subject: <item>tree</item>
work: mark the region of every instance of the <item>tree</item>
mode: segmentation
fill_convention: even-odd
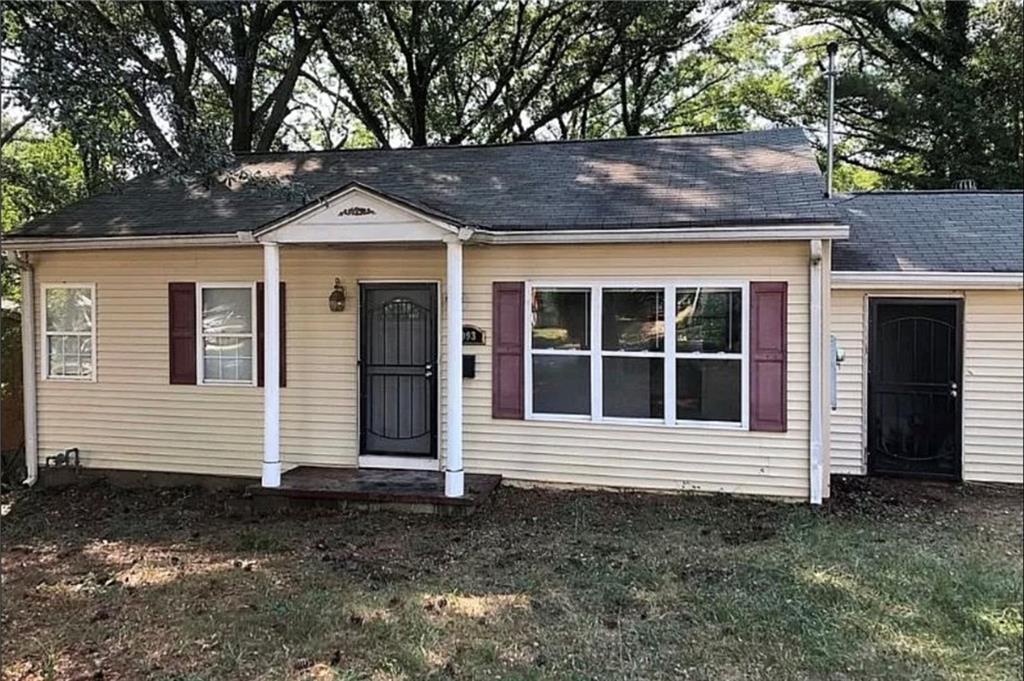
[[[17,134],[5,143],[0,151],[0,176],[2,180],[2,233],[7,232],[38,216],[54,211],[86,195],[87,190],[84,166],[68,132],[62,132],[55,135],[37,135],[21,128]],[[11,300],[19,300],[17,270],[5,258],[2,275],[2,297]],[[2,126],[6,132],[13,126],[5,120]]]
[[[199,3],[171,2],[125,3],[93,0],[76,3],[24,3],[11,6],[5,13],[18,56],[13,83],[24,105],[43,119],[54,120],[70,131],[81,148],[114,149],[138,169],[159,163],[189,166],[221,165],[227,152],[269,151],[278,141],[285,120],[291,112],[294,90],[303,67],[316,42],[316,26],[337,13],[342,5],[283,2],[236,3],[232,2]],[[130,124],[110,127],[110,121],[129,120]]]
[[[304,74],[328,96],[337,96],[383,146],[389,146],[398,134],[415,146],[433,143],[493,142],[534,138],[553,124],[566,134],[565,120],[618,88],[627,94],[627,107],[607,130],[639,131],[648,108],[670,96],[671,83],[662,77],[676,65],[675,53],[710,34],[710,19],[719,3],[681,2],[651,3],[538,3],[525,0],[488,3],[473,0],[459,3],[441,2],[360,3],[337,15],[320,30],[324,58],[340,79],[341,92],[325,86],[319,72]],[[576,134],[586,135],[585,125]]]
[[[801,0],[790,2],[782,22],[813,32],[794,43],[796,53],[805,57],[793,74],[800,95],[790,102],[775,102],[776,109],[764,112],[769,118],[822,128],[825,117],[825,90],[817,62],[828,39],[839,41],[841,72],[837,82],[836,117],[839,131],[846,142],[838,158],[879,174],[886,186],[927,188],[948,187],[960,180],[975,180],[980,187],[1021,187],[1024,182],[1021,105],[1024,89],[1021,57],[1022,47],[1021,4],[1010,0],[991,0],[980,5],[956,0],[939,3]]]

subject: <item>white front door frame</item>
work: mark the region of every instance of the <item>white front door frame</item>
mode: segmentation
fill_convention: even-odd
[[[362,377],[357,374],[356,389],[356,439],[354,444],[357,454],[357,464],[359,468],[441,471],[441,454],[439,446],[437,456],[405,456],[365,455],[361,453],[360,436],[362,425],[361,393]],[[362,320],[361,297],[361,287],[365,284],[429,284],[435,286],[436,333],[437,361],[439,365],[443,362],[441,343],[442,339],[441,331],[444,314],[443,299],[441,291],[442,281],[438,279],[406,278],[386,278],[358,279],[356,297],[356,321],[355,326],[357,359],[361,357]],[[434,425],[439,444],[441,439],[441,429],[440,408]],[[442,395],[440,379],[435,394],[436,403],[440,406]]]

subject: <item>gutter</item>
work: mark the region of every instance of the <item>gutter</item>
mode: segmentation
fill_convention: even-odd
[[[991,289],[1020,290],[1024,289],[1024,273],[1004,272],[946,272],[924,271],[892,272],[866,271],[842,271],[832,273],[832,289],[910,289],[933,288],[958,290],[969,289]]]
[[[251,231],[239,231],[231,234],[201,235],[91,237],[22,237],[12,236],[3,238],[3,246],[5,250],[15,250],[25,252],[139,248],[173,248],[190,247],[256,245]]]
[[[470,243],[502,245],[507,244],[646,243],[749,241],[772,241],[822,239],[847,239],[850,227],[843,225],[772,225],[761,227],[737,226],[677,228],[494,231],[482,228],[460,227],[435,223],[444,229],[458,234],[460,239]],[[17,250],[26,252],[142,248],[220,247],[259,245],[263,236],[281,225],[275,225],[255,231],[244,230],[229,234],[199,235],[139,236],[65,238],[59,237],[6,237],[3,244],[5,250]]]
[[[810,242],[809,274],[810,280],[810,438],[809,444],[810,464],[810,503],[816,506],[822,504],[824,484],[823,455],[823,350],[822,345],[824,318],[823,313],[823,246],[821,240],[815,239]]]
[[[602,229],[544,230],[517,230],[499,231],[477,228],[473,241],[489,244],[550,244],[573,243],[617,243],[719,241],[764,241],[826,239],[848,239],[850,227],[843,225],[796,224],[792,225],[768,225],[761,227],[737,226],[676,228]]]
[[[15,251],[13,259],[21,271],[21,346],[23,369],[23,399],[25,443],[25,463],[27,476],[24,484],[29,487],[34,485],[38,478],[37,394],[36,369],[35,303],[34,298],[35,291],[34,270],[28,255]]]

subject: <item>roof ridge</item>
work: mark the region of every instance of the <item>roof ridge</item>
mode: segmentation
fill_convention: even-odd
[[[232,152],[238,157],[245,157],[307,154],[311,155],[374,151],[405,152],[440,150],[466,150],[509,147],[627,142],[631,141],[736,136],[776,132],[803,131],[801,126],[782,126],[783,127],[747,130],[732,130],[650,135],[637,135],[603,138],[532,140],[475,144],[446,144],[389,148],[371,147],[312,150],[265,151],[247,151]]]

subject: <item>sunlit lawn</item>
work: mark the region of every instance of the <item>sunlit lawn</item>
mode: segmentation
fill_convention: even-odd
[[[503,489],[489,507],[468,519],[334,511],[257,519],[234,512],[227,496],[185,490],[128,492],[102,487],[5,495],[3,524],[3,679],[612,679],[1020,679],[1022,675],[1022,507],[1020,491],[877,483],[848,483],[833,506],[817,512],[805,506],[714,497],[581,493]]]

